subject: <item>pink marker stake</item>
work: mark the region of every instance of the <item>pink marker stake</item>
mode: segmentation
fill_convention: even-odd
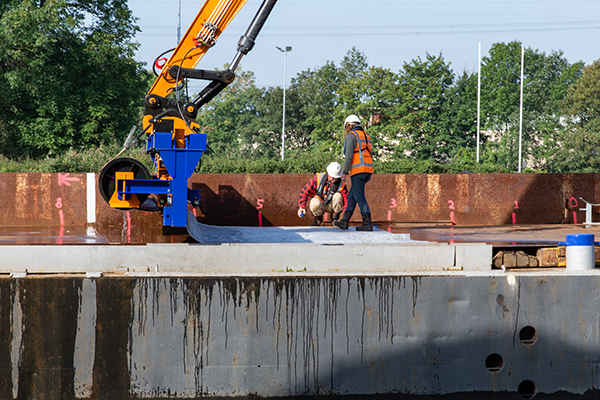
[[[259,210],[263,208],[264,204],[263,205],[264,199],[257,199],[257,210]],[[259,223],[259,227],[262,227],[262,215],[260,211],[258,213]]]
[[[576,198],[572,196],[569,200],[569,204],[572,208],[576,208],[578,204],[578,202]],[[576,211],[573,211],[573,217],[574,223],[576,226],[577,222]]]
[[[55,207],[59,209],[60,228],[59,232],[59,236],[57,239],[57,244],[61,245],[63,244],[64,230],[64,214],[62,210],[62,198],[58,197],[56,203],[55,202]]]
[[[64,230],[64,215],[62,210],[59,210],[60,224],[59,237],[57,241],[58,244],[61,245],[63,244]]]
[[[131,221],[130,212],[128,211],[126,212],[127,222],[127,231],[128,243],[130,243],[131,237],[130,239],[131,233]]]
[[[450,211],[450,218],[452,225],[456,225],[456,222],[454,216],[454,212],[452,211]],[[449,206],[449,209],[452,210],[456,209],[454,204],[453,200],[449,200],[448,202]]]

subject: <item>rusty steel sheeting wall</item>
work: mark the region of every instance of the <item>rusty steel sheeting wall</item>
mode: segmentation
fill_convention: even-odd
[[[579,197],[593,203],[600,203],[600,174],[375,174],[366,187],[366,193],[375,222],[453,222],[458,225],[540,224],[562,222],[583,222],[586,214],[579,209],[586,207]],[[202,189],[202,202],[199,212],[199,222],[218,225],[263,226],[309,225],[312,218],[297,219],[297,199],[302,188],[310,179],[312,174],[194,174],[190,180],[192,189]],[[86,224],[86,193],[88,189],[85,174],[34,174],[0,173],[0,191],[4,205],[0,211],[0,226],[70,226]],[[98,230],[128,224],[151,235],[160,235],[162,231],[160,214],[136,210],[124,211],[110,209],[95,188],[96,225]],[[353,217],[356,222],[361,220],[358,209]]]
[[[463,399],[466,394],[511,399],[544,393],[549,398],[588,398],[599,393],[600,333],[597,316],[600,299],[600,276],[499,275],[495,276],[442,276],[290,278],[97,278],[68,277],[0,279],[0,399],[196,398],[200,397],[239,398],[247,396],[356,395],[370,396],[379,394],[434,395],[445,394],[447,398]]]
[[[61,226],[61,219],[65,225],[86,225],[86,174],[27,173],[0,173],[0,193],[2,204],[0,211],[0,226]]]
[[[600,174],[375,174],[366,187],[366,194],[375,222],[426,222],[453,221],[458,225],[501,225],[514,223],[521,224],[540,224],[564,221],[567,210],[567,222],[573,223],[573,211],[579,224],[585,219],[584,212],[578,209],[586,207],[579,197],[593,203],[600,203]],[[301,189],[313,176],[309,174],[284,174],[214,175],[208,174],[192,176],[192,187],[202,189],[203,197],[202,213],[206,216],[199,221],[211,224],[232,225],[257,225],[259,210],[264,223],[280,226],[287,225],[311,224],[312,220],[305,217],[302,221],[297,218],[297,201]],[[358,208],[353,219],[361,220]]]

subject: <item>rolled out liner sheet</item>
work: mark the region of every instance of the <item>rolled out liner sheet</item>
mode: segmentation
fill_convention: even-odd
[[[334,227],[239,227],[206,225],[198,222],[192,212],[188,211],[187,218],[187,230],[190,236],[199,243],[206,244],[235,243],[312,243],[329,244],[364,243],[401,243],[414,242],[408,234],[393,234],[376,228],[371,232],[364,232],[356,231],[354,227],[344,230]]]

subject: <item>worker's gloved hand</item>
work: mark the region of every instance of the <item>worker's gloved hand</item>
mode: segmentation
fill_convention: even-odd
[[[304,217],[305,213],[306,215],[306,210],[303,208],[299,208],[298,211],[298,215],[300,218]]]

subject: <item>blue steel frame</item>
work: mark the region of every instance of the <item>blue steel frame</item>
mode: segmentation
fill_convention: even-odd
[[[200,190],[188,189],[188,181],[206,149],[206,134],[196,133],[185,136],[185,148],[175,148],[172,133],[168,132],[156,132],[147,139],[147,150],[155,149],[162,159],[171,179],[163,180],[153,177],[153,179],[118,179],[116,185],[119,199],[127,198],[128,194],[165,194],[170,195],[170,200],[163,208],[163,226],[185,227],[187,223],[187,202],[200,202]]]

